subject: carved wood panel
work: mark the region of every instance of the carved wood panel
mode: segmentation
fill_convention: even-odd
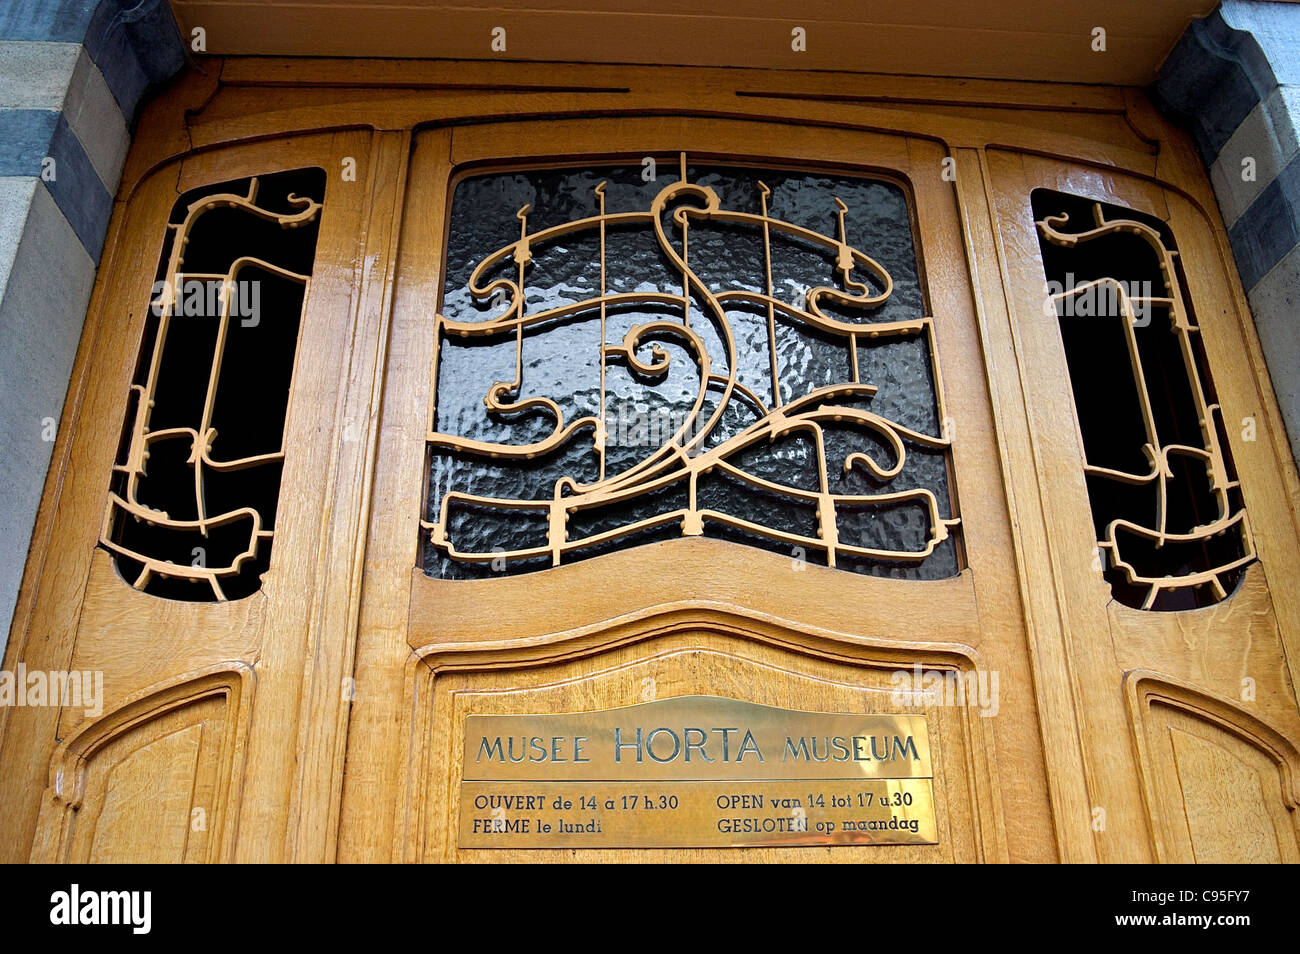
[[[42,810],[40,833],[33,860],[84,863],[167,863],[232,861],[234,855],[247,735],[255,678],[250,666],[221,666],[146,692],[114,710],[84,723],[60,748],[53,761]]]
[[[646,858],[665,862],[699,860],[716,856],[708,849],[519,851],[457,849],[460,814],[474,809],[459,802],[464,721],[468,714],[530,714],[602,710],[686,695],[708,694],[797,710],[866,713],[912,712],[927,717],[934,770],[934,794],[939,833],[937,845],[880,848],[749,848],[748,860],[925,863],[1005,860],[1005,845],[992,782],[998,774],[988,724],[975,708],[945,706],[940,698],[901,705],[895,673],[918,665],[932,673],[977,674],[978,663],[964,648],[939,644],[907,652],[891,646],[854,644],[807,635],[764,619],[686,610],[648,616],[624,627],[587,634],[562,634],[538,644],[523,641],[487,649],[470,644],[425,647],[408,669],[409,710],[402,737],[412,740],[397,804],[401,833],[394,861],[453,861],[545,860],[585,862]]]
[[[1134,672],[1126,680],[1158,857],[1162,862],[1211,864],[1300,863],[1300,792],[1297,788],[1300,754],[1287,739],[1239,707],[1197,691],[1185,684],[1147,672]]]

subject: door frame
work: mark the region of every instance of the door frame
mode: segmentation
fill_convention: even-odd
[[[781,125],[906,137],[955,159],[954,197],[935,206],[936,215],[954,218],[962,244],[933,265],[932,284],[950,276],[966,286],[992,401],[991,427],[1000,470],[994,482],[1005,499],[1033,670],[1032,709],[1041,713],[1042,765],[1003,783],[1006,799],[1046,788],[1052,821],[1048,848],[1007,840],[1011,859],[1086,861],[1109,857],[1092,824],[1094,774],[1079,748],[1081,699],[1071,661],[1071,643],[1089,636],[1070,629],[1057,600],[1047,528],[1052,502],[1043,494],[1027,397],[1028,355],[1017,341],[1011,259],[1034,259],[1036,248],[1002,242],[991,167],[1000,152],[1036,157],[1102,179],[1119,175],[1170,190],[1172,215],[1199,215],[1197,252],[1224,280],[1210,291],[1235,378],[1258,406],[1260,441],[1236,455],[1239,471],[1257,483],[1277,542],[1265,560],[1283,571],[1296,565],[1300,486],[1254,328],[1204,167],[1187,135],[1160,116],[1142,91],[1095,86],[780,71],[471,62],[209,58],[145,106],[126,165],[55,445],[5,656],[5,668],[70,669],[89,575],[111,452],[88,453],[99,430],[115,442],[121,417],[104,411],[103,379],[123,375],[135,352],[122,345],[121,322],[140,296],[124,294],[120,275],[154,272],[157,237],[136,225],[151,203],[169,205],[176,192],[162,180],[245,149],[264,150],[270,170],[299,137],[318,135],[349,144],[331,157],[355,160],[356,179],[335,194],[356,212],[350,246],[338,258],[349,289],[330,304],[353,323],[345,381],[331,368],[333,435],[350,435],[323,472],[337,474],[331,529],[314,567],[329,574],[331,599],[321,601],[303,665],[292,653],[273,659],[301,684],[292,756],[309,766],[242,818],[235,857],[281,860],[370,860],[392,856],[394,811],[376,812],[372,831],[339,830],[340,813],[363,815],[366,798],[397,784],[398,765],[348,746],[347,732],[395,731],[390,689],[402,693],[401,669],[414,657],[405,633],[416,532],[404,522],[392,534],[379,533],[394,486],[373,461],[404,441],[388,413],[421,423],[428,403],[384,383],[418,337],[387,338],[394,310],[393,278],[406,203],[411,138],[416,129],[444,133],[450,162],[451,129],[528,117],[547,120],[600,116],[739,118],[766,124],[781,138]],[[0,856],[19,861],[31,854],[40,801],[61,736],[59,710],[2,707],[0,722]],[[1300,650],[1294,591],[1271,593],[1292,684]],[[1146,838],[1137,837],[1134,858],[1154,858]],[[437,264],[422,280],[436,301]],[[1015,756],[999,752],[1004,771]]]
[[[973,858],[1004,861],[1009,857],[999,787],[1010,774],[1022,817],[1036,816],[1043,834],[1051,825],[1044,753],[1038,746],[1027,628],[1020,613],[1010,523],[1004,497],[980,489],[1000,486],[1002,477],[983,357],[965,268],[955,190],[944,174],[946,151],[932,140],[862,131],[787,124],[679,115],[535,121],[509,119],[416,132],[409,182],[426,186],[408,188],[396,278],[392,334],[375,490],[386,511],[370,523],[356,680],[366,704],[353,706],[348,758],[367,765],[366,774],[345,778],[343,835],[348,851],[373,858],[388,850],[395,861],[457,856],[447,839],[455,816],[454,797],[437,781],[439,765],[453,766],[458,758],[444,743],[456,739],[463,711],[450,726],[438,714],[440,673],[542,667],[577,654],[592,656],[696,626],[714,626],[825,658],[856,657],[862,665],[898,670],[923,657],[927,666],[978,671],[996,667],[1003,681],[1002,720],[965,713],[971,739],[970,803],[978,830]],[[885,175],[906,185],[915,218],[918,262],[930,302],[944,398],[954,423],[952,496],[959,501],[967,568],[957,577],[933,582],[896,581],[812,566],[792,576],[789,558],[718,540],[680,539],[619,552],[537,573],[474,581],[434,580],[420,570],[420,542],[406,521],[423,509],[434,339],[429,303],[437,301],[450,193],[460,176],[484,168],[628,160],[683,151],[695,158]],[[399,672],[392,640],[399,633],[409,654]],[[654,580],[653,591],[631,592],[627,579]],[[391,820],[382,806],[386,790],[399,792]],[[399,767],[379,775],[379,765]]]

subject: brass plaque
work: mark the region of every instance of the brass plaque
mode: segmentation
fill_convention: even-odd
[[[593,712],[528,715],[469,715],[466,719],[460,792],[459,845],[463,848],[575,848],[937,844],[928,726],[924,716],[829,713],[782,709],[714,696],[688,696]]]

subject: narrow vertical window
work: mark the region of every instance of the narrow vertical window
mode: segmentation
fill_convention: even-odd
[[[1225,598],[1236,587],[1245,566],[1254,560],[1252,542],[1218,404],[1174,241],[1163,222],[1131,210],[1039,189],[1031,196],[1047,278],[1047,315],[1056,315],[1065,349],[1095,530],[1105,575],[1118,602],[1143,609],[1174,610],[1210,605]]]
[[[101,545],[112,553],[118,572],[136,588],[161,597],[191,601],[236,599],[258,591],[269,563],[284,456],[284,429],[302,315],[313,264],[325,178],[322,169],[307,169],[224,183],[182,195],[174,207],[151,301],[101,534]]]

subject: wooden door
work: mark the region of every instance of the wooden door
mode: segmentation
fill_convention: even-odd
[[[1026,568],[1037,592],[1053,594],[1062,640],[1076,683],[1081,761],[1089,783],[1097,856],[1106,861],[1271,862],[1299,860],[1297,817],[1296,621],[1294,471],[1287,460],[1285,432],[1277,425],[1249,315],[1234,299],[1227,248],[1214,237],[1211,215],[1185,192],[1119,173],[991,149],[987,156],[994,234],[1006,267],[1010,327],[1026,401],[1027,438],[1042,496],[1049,559]],[[1157,270],[1146,293],[1157,304],[1134,318],[1134,353],[1087,349],[1118,330],[1102,325],[1072,333],[1067,328],[1105,319],[1046,314],[1040,285],[1050,243],[1080,248],[1125,234],[1127,255],[1150,258]],[[1204,497],[1195,515],[1174,513],[1181,482],[1199,486]],[[1133,418],[1144,432],[1129,440],[1118,421],[1089,421],[1096,405]],[[1115,487],[1152,492],[1136,513],[1113,509]],[[1138,532],[1153,540],[1146,569],[1131,555]],[[1203,556],[1160,558],[1160,546],[1174,551],[1186,541],[1203,548]],[[1104,273],[1122,278],[1133,263],[1112,254]],[[1162,340],[1177,353],[1168,364],[1143,349]],[[1125,289],[1141,309],[1142,289]],[[1128,465],[1112,463],[1127,450]],[[1179,413],[1187,419],[1177,439]]]
[[[72,671],[103,687],[96,698],[67,696],[63,705],[4,709],[4,844],[39,861],[213,861],[317,858],[327,823],[301,791],[330,787],[330,748],[346,711],[338,677],[323,687],[314,658],[348,620],[348,587],[337,585],[339,560],[348,561],[360,516],[365,412],[350,402],[368,392],[378,341],[356,334],[369,277],[364,261],[367,177],[373,160],[369,133],[315,134],[195,154],[151,172],[119,207],[74,376],[29,579],[30,618],[20,613],[7,654],[30,671]],[[224,305],[217,295],[226,281],[232,289]],[[350,164],[360,180],[339,176]]]
[[[339,858],[608,860],[640,857],[698,860],[727,854],[696,846],[540,851],[457,847],[463,817],[473,809],[459,800],[467,716],[591,712],[676,697],[709,695],[795,710],[886,714],[900,711],[897,674],[919,672],[993,682],[997,700],[983,709],[939,698],[902,709],[927,716],[933,753],[937,844],[881,847],[748,847],[745,854],[766,860],[905,861],[990,861],[1054,855],[1049,793],[987,379],[963,255],[955,194],[940,146],[918,139],[807,128],[790,135],[764,124],[679,118],[496,124],[423,132],[415,140],[397,272],[392,335],[369,534],[339,849]],[[496,226],[453,204],[471,193],[493,202],[500,182],[536,169],[573,170],[592,195],[584,207],[636,215],[630,193],[672,202],[672,184],[721,167],[751,168],[755,179],[794,172],[886,182],[905,198],[923,295],[914,314],[933,335],[938,415],[934,446],[947,452],[953,510],[954,573],[938,579],[895,579],[802,559],[818,541],[784,536],[747,544],[719,538],[714,514],[675,513],[663,539],[582,559],[578,507],[534,539],[552,565],[520,573],[481,571],[470,580],[427,574],[429,548],[485,561],[527,556],[525,543],[475,549],[430,498],[429,472],[455,426],[431,411],[435,390],[455,396],[452,359],[436,362],[434,350],[470,330],[454,322],[464,304],[464,258],[453,250],[457,228]],[[528,216],[554,227],[555,190],[539,184],[529,209],[501,207],[508,242],[531,237],[495,258],[508,266],[544,251]],[[498,406],[537,397],[565,399],[544,389],[543,332],[519,345],[525,381],[499,385]],[[610,295],[636,288],[616,254],[606,254],[600,281]],[[831,240],[827,284],[834,284],[836,204],[826,193],[820,226]],[[597,242],[565,249],[569,257],[603,252],[620,222],[610,221]],[[465,416],[482,407],[494,380],[477,380]],[[870,257],[873,236],[856,224],[849,240]],[[493,300],[490,269],[478,281],[486,308]],[[442,287],[448,255],[456,259],[457,284]],[[762,244],[749,261],[763,287]],[[654,167],[654,185],[637,184],[635,173]],[[761,185],[747,195],[759,211]],[[627,341],[611,329],[607,346]],[[612,445],[615,422],[602,422]],[[741,515],[762,524],[762,511]],[[838,540],[852,550],[847,528]],[[477,465],[492,467],[492,450]]]
[[[1189,146],[1128,92],[881,79],[881,102],[842,97],[844,78],[720,70],[666,78],[661,70],[556,66],[569,85],[515,91],[511,65],[244,62],[178,86],[136,140],[99,273],[8,646],[5,669],[103,678],[95,704],[0,705],[0,850],[8,860],[363,861],[525,860],[1130,861],[1297,860],[1299,597],[1287,574],[1300,563],[1300,487],[1208,183]],[[897,717],[924,727],[934,837],[881,845],[854,836],[812,845],[667,835],[588,846],[474,838],[467,730],[485,720],[686,711],[703,697],[800,719]],[[1071,259],[1091,227],[1119,232],[1165,276],[1146,298],[1172,329],[1167,337],[1082,336],[1055,309],[1087,289],[1120,287],[1126,255]],[[1116,514],[1113,481],[1145,494],[1173,477],[1202,488],[1189,511],[1159,502]],[[1173,564],[1134,561],[1118,533],[1202,551]],[[263,281],[265,315],[218,293],[243,275]],[[1173,342],[1152,390],[1137,387],[1148,341]],[[674,387],[698,414],[641,422]],[[1109,463],[1094,426],[1110,415],[1126,464]],[[1170,439],[1152,393],[1192,408]],[[904,522],[860,517],[885,503],[913,507]],[[196,305],[164,290],[186,275],[199,283]],[[726,402],[749,408],[744,418],[713,417]],[[866,437],[845,452],[837,426]]]

